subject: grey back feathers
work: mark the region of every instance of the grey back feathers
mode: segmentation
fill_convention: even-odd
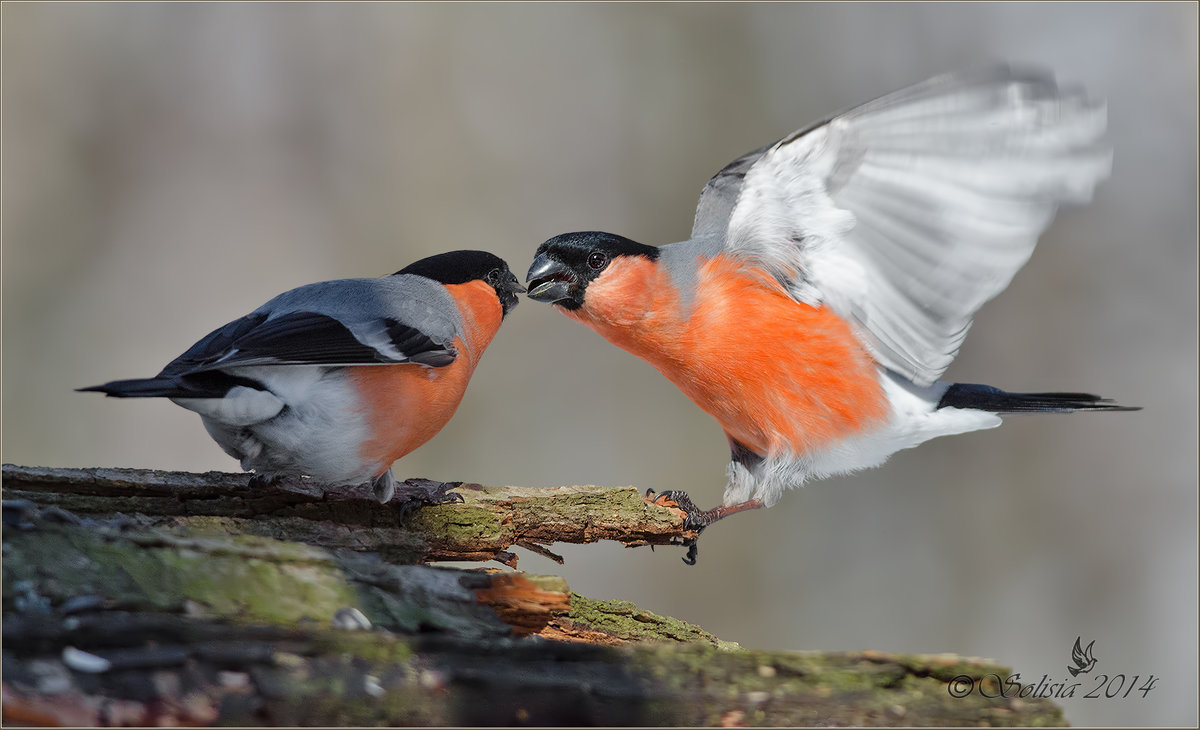
[[[280,294],[248,315],[207,336],[165,368],[159,377],[241,366],[297,364],[339,366],[413,362],[433,366],[449,365],[456,356],[452,343],[462,329],[461,317],[449,293],[439,284],[421,276],[395,275],[377,279],[344,279],[306,285]]]
[[[428,339],[425,351],[432,345],[453,356],[452,342],[462,331],[462,321],[454,300],[442,285],[425,277],[408,274],[399,274],[375,279],[349,279],[315,283],[285,292],[254,311],[268,314],[272,319],[301,312],[323,315],[337,321],[359,342],[377,352],[385,361],[408,362],[417,352],[404,352],[403,337],[396,336],[407,328],[415,331]],[[370,364],[369,359],[358,364]]]

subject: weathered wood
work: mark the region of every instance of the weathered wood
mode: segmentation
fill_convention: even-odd
[[[1047,701],[949,697],[946,683],[958,675],[1008,674],[1006,669],[979,660],[875,653],[757,652],[701,644],[637,643],[614,647],[497,637],[469,640],[451,635],[402,635],[315,627],[267,627],[161,615],[98,613],[68,621],[57,616],[18,619],[5,625],[4,718],[6,723],[80,725],[382,725],[835,726],[1015,726],[1062,725],[1062,713]]]
[[[371,546],[301,541],[294,507],[323,505],[309,494],[226,494],[221,475],[175,475],[140,486],[129,479],[146,472],[100,470],[66,488],[54,477],[5,467],[3,558],[3,720],[8,725],[702,725],[1061,725],[1062,711],[1046,700],[949,696],[949,683],[961,674],[976,678],[1009,672],[991,662],[948,656],[749,651],[678,620],[654,615],[626,602],[589,599],[571,592],[563,579],[495,569],[462,570],[391,562],[380,532]],[[417,516],[464,505],[444,505],[400,517],[399,528],[417,534],[413,555],[425,555],[431,538]],[[519,515],[529,503],[504,490],[483,491]],[[228,528],[230,518],[270,527],[258,533]],[[246,507],[254,499],[276,501],[265,513]],[[587,513],[595,504],[577,495],[565,498]],[[241,479],[229,489],[247,492]]]
[[[451,491],[462,500],[413,510],[411,504],[379,504],[365,487],[323,491],[302,480],[250,488],[249,475],[215,472],[195,473],[116,468],[71,469],[7,465],[3,466],[4,499],[27,499],[83,515],[125,513],[143,526],[174,525],[221,534],[240,534],[296,541],[325,547],[383,551],[391,561],[413,563],[435,560],[497,560],[515,566],[516,558],[507,549],[517,544],[539,552],[553,542],[582,543],[613,539],[630,547],[678,543],[697,534],[683,528],[683,512],[648,502],[634,487],[565,486],[552,488],[498,487],[464,484]]]

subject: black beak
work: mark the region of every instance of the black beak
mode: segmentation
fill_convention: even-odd
[[[526,293],[525,287],[521,286],[517,278],[510,271],[506,271],[504,278],[497,290],[498,295],[502,306],[503,314],[507,315],[516,305],[518,301],[517,293]]]
[[[504,285],[506,290],[513,293],[526,293],[527,289],[521,285],[515,275],[508,271],[505,278]]]
[[[526,283],[529,288],[527,296],[536,301],[554,303],[572,298],[571,287],[577,283],[577,276],[564,264],[544,254],[539,254],[534,260],[527,274]]]

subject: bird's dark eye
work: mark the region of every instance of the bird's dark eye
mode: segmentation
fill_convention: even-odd
[[[587,259],[587,263],[590,268],[597,271],[604,268],[608,261],[607,256],[601,252],[592,252]]]
[[[485,278],[486,282],[490,284],[495,284],[499,281],[500,275],[499,269],[494,269],[489,271]]]

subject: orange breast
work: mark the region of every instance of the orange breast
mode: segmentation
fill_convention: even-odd
[[[794,301],[773,278],[720,256],[702,264],[690,310],[684,308],[668,274],[646,258],[619,258],[588,288],[584,308],[566,314],[590,326],[617,345],[650,362],[705,411],[714,416],[729,436],[761,454],[789,452],[799,455],[881,423],[886,418],[887,404],[872,361],[844,321],[826,308],[816,308]]]
[[[446,286],[458,305],[464,321],[464,336],[453,341],[458,355],[452,364],[438,369],[407,364],[355,367],[348,371],[358,391],[373,437],[361,446],[360,455],[365,459],[379,464],[378,473],[382,473],[396,460],[419,447],[439,432],[455,413],[478,361],[501,325],[502,311],[493,289],[482,281],[473,281],[465,284]]]

